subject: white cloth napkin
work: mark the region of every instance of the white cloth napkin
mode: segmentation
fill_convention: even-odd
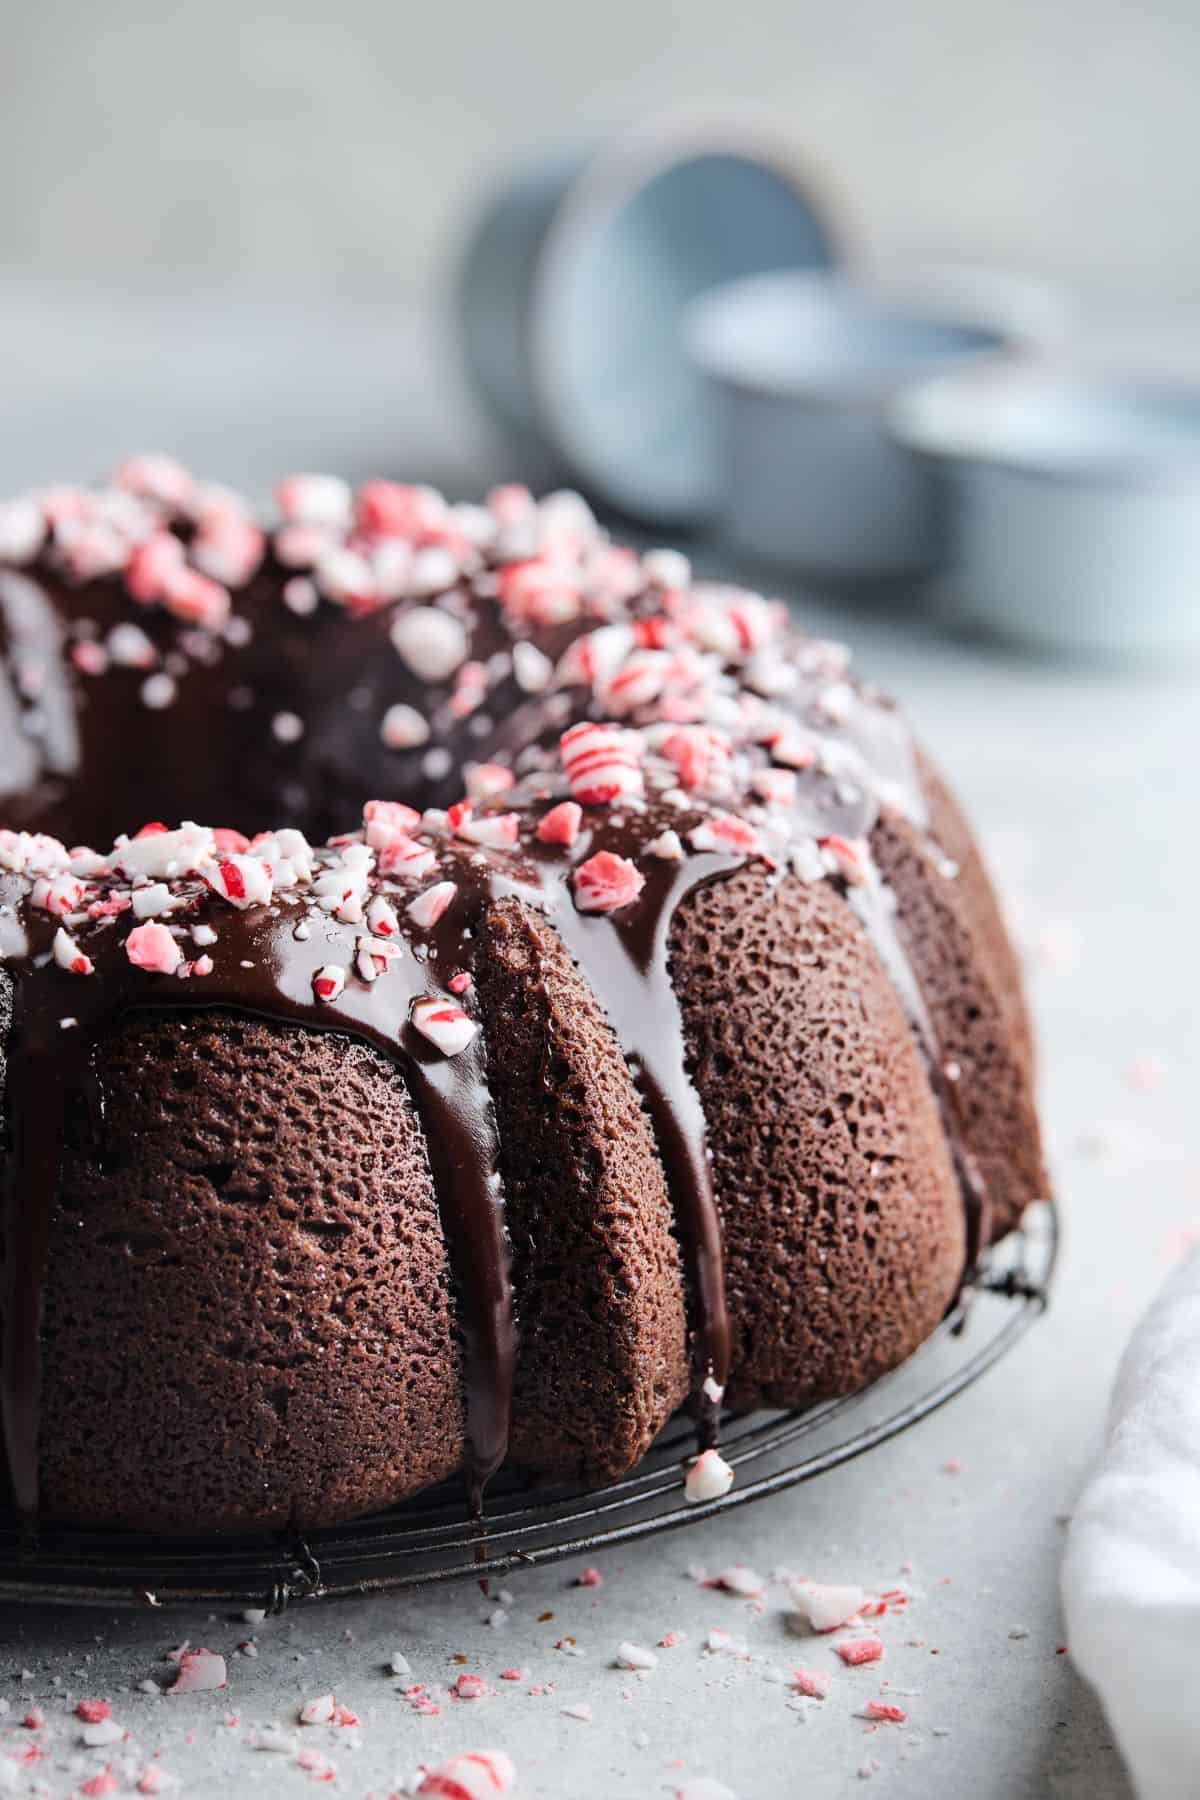
[[[1198,1250],[1173,1274],[1137,1328],[1121,1362],[1113,1394],[1106,1451],[1073,1516],[1061,1579],[1072,1660],[1098,1691],[1141,1800],[1189,1800],[1200,1794],[1200,1256]]]

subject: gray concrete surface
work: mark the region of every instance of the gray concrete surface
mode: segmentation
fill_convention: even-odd
[[[337,1765],[330,1792],[385,1800],[418,1765],[460,1748],[502,1745],[515,1759],[526,1800],[647,1800],[672,1793],[686,1773],[719,1778],[742,1800],[849,1795],[867,1777],[892,1800],[970,1794],[974,1800],[1123,1800],[1129,1792],[1102,1716],[1072,1671],[1055,1593],[1065,1518],[1099,1441],[1109,1375],[1133,1320],[1200,1221],[1200,1163],[1195,1104],[1197,1053],[1197,674],[1182,669],[1135,674],[1039,665],[946,638],[895,608],[805,603],[814,623],[853,639],[862,665],[902,694],[923,735],[952,771],[984,833],[1012,904],[1040,1024],[1046,1121],[1067,1226],[1061,1278],[1051,1315],[976,1389],[889,1446],[795,1493],[604,1560],[600,1589],[571,1587],[575,1566],[512,1577],[500,1627],[475,1589],[340,1603],[250,1628],[235,1617],[0,1609],[0,1740],[46,1743],[47,1757],[21,1770],[17,1791],[65,1797],[110,1762],[121,1792],[155,1749],[190,1796],[301,1795],[312,1777],[290,1759],[247,1748],[262,1721],[295,1727],[297,1704],[332,1689],[361,1717],[360,1728],[308,1728],[303,1741]],[[0,491],[55,472],[86,473],[123,448],[153,442],[260,487],[285,462],[433,472],[467,489],[496,472],[495,458],[425,331],[376,315],[226,314],[219,339],[202,310],[133,311],[26,291],[0,300],[9,428],[0,440]],[[689,1563],[716,1572],[736,1562],[885,1587],[902,1578],[916,1590],[905,1617],[882,1620],[885,1660],[875,1669],[844,1671],[827,1648],[786,1634],[781,1587],[769,1586],[764,1607],[695,1584]],[[230,1655],[228,1691],[173,1699],[139,1692],[137,1683],[170,1675],[163,1653],[183,1638]],[[415,1681],[444,1687],[464,1668],[484,1675],[494,1694],[417,1715],[382,1666],[394,1648],[408,1655]],[[105,1693],[132,1740],[109,1749],[79,1750],[73,1698]],[[833,1674],[829,1699],[793,1711],[769,1668],[822,1667]],[[619,1640],[652,1645],[672,1629],[687,1635],[643,1678],[609,1667]],[[744,1636],[753,1661],[704,1654],[711,1627]],[[908,1722],[871,1728],[855,1711],[880,1696],[902,1705]],[[50,1722],[36,1737],[15,1722],[35,1700]],[[258,1657],[235,1652],[253,1629]],[[572,1636],[584,1656],[553,1648]],[[589,1704],[590,1723],[562,1709]]]

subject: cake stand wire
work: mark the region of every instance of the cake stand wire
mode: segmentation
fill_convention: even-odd
[[[733,1488],[721,1498],[689,1505],[682,1487],[683,1464],[694,1451],[694,1433],[685,1419],[672,1421],[634,1472],[602,1490],[532,1488],[515,1476],[504,1476],[489,1493],[486,1524],[469,1517],[459,1485],[452,1482],[378,1516],[311,1533],[194,1539],[49,1527],[29,1542],[11,1520],[0,1519],[0,1599],[110,1605],[185,1602],[259,1604],[279,1612],[292,1602],[473,1577],[483,1579],[570,1556],[588,1556],[733,1509],[819,1476],[907,1430],[971,1385],[1012,1348],[1046,1307],[1057,1259],[1059,1233],[1056,1209],[1051,1202],[1031,1209],[1022,1227],[987,1252],[977,1284],[911,1359],[864,1390],[802,1411],[751,1415],[722,1425],[722,1454],[736,1472]]]

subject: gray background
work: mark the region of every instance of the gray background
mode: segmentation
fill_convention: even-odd
[[[1200,13],[1193,0],[992,0],[742,0],[447,0],[417,6],[410,0],[114,0],[86,7],[73,0],[2,0],[0,29],[0,267],[54,270],[76,279],[173,274],[304,291],[396,295],[429,287],[481,182],[511,155],[679,101],[742,96],[778,105],[817,168],[826,168],[846,217],[869,252],[910,246],[1014,259],[1144,298],[1200,299],[1200,231],[1196,227]]]

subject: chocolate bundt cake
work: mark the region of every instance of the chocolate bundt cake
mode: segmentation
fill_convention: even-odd
[[[50,489],[0,506],[0,1010],[5,1116],[0,1407],[13,1502],[24,1518],[187,1532],[323,1525],[384,1506],[465,1468],[476,1496],[503,1460],[542,1476],[600,1483],[633,1464],[671,1413],[690,1402],[709,1442],[721,1407],[799,1406],[858,1388],[900,1362],[936,1327],[983,1248],[1045,1191],[1032,1093],[1031,1041],[1012,952],[970,830],[891,703],[851,675],[843,647],[799,634],[778,602],[694,579],[682,555],[614,547],[577,496],[499,489],[484,507],[451,505],[427,489],[303,476],[282,481],[269,535],[237,497],[149,456],[129,462],[106,490]]]

